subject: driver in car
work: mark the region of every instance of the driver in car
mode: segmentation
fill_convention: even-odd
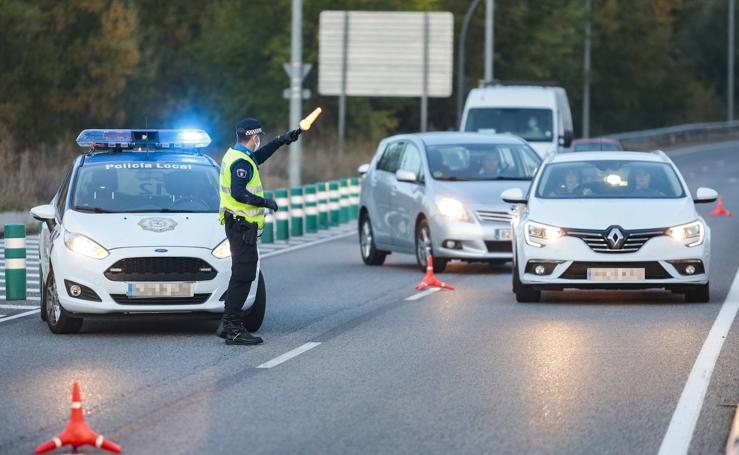
[[[502,169],[500,165],[500,159],[497,153],[493,152],[485,155],[482,160],[482,165],[478,172],[478,175],[485,178],[496,178],[502,176]]]
[[[652,187],[651,184],[652,177],[650,172],[642,167],[634,171],[634,188],[631,195],[638,197],[654,197],[661,196],[664,194],[657,189]]]

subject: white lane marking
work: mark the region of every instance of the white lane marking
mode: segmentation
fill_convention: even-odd
[[[727,335],[739,309],[739,271],[735,276],[728,294],[694,364],[679,400],[657,455],[678,455],[687,454],[714,368]]]
[[[266,258],[289,252],[294,251],[316,245],[328,242],[334,240],[343,238],[354,235],[357,235],[355,231],[339,234],[338,234],[329,238],[324,239],[313,242],[298,245],[271,252],[261,255],[262,258]]]
[[[19,318],[38,313],[41,311],[38,309],[37,309],[29,311],[10,316],[2,318],[0,318],[0,323]]]
[[[408,297],[403,300],[409,301],[412,301],[420,299],[426,296],[434,293],[440,291],[440,288],[430,288],[428,289]]]
[[[0,304],[0,309],[27,309],[34,308],[37,306],[35,305],[22,305],[4,304]]]
[[[265,369],[272,368],[285,362],[321,344],[320,342],[308,342],[299,347],[279,356],[260,365],[256,367],[258,368]]]

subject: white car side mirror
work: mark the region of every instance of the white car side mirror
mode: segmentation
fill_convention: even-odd
[[[513,204],[526,204],[527,200],[523,193],[522,189],[516,188],[511,188],[506,190],[501,193],[501,199],[505,202]]]
[[[367,173],[370,167],[371,166],[367,163],[363,164],[358,167],[358,173],[361,175],[363,175]]]
[[[35,207],[30,210],[30,214],[31,214],[33,218],[39,221],[54,221],[56,214],[56,210],[54,206],[49,204],[41,205]]]
[[[710,188],[703,187],[699,187],[696,192],[696,196],[692,199],[696,203],[710,203],[716,201],[718,197],[718,193],[714,190]]]
[[[402,170],[397,170],[395,174],[397,180],[400,181],[413,183],[417,182],[417,178],[416,174],[410,171],[400,169]]]

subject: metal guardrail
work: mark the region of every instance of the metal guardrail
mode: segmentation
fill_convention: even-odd
[[[730,122],[717,122],[685,124],[653,129],[605,135],[603,137],[620,140],[626,150],[651,150],[657,148],[674,146],[683,144],[718,141],[734,138],[739,138],[739,120]]]

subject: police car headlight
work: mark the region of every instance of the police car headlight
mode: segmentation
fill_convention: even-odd
[[[100,259],[107,257],[109,253],[106,249],[97,243],[85,236],[65,231],[64,236],[64,242],[68,249],[74,252],[91,258]]]
[[[220,243],[217,247],[212,250],[212,254],[219,259],[223,259],[227,258],[231,256],[230,245],[229,241],[230,240],[226,239]]]

